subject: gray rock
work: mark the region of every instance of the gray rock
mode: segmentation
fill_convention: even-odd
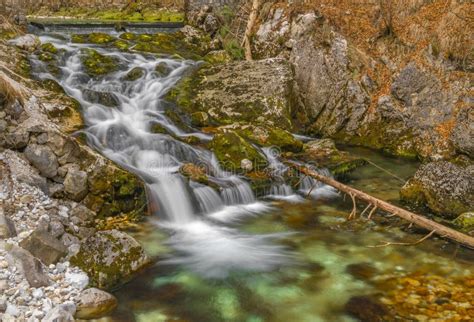
[[[15,149],[21,149],[27,146],[27,145],[29,141],[29,134],[28,132],[23,130],[24,129],[15,129],[12,131],[8,131],[5,138],[6,146]]]
[[[59,238],[60,237],[64,234],[65,230],[63,224],[58,220],[54,219],[50,222],[49,227],[49,231],[51,235],[55,238]]]
[[[86,226],[92,224],[94,220],[95,214],[95,213],[83,205],[78,205],[72,209],[70,213],[71,218],[71,222],[72,222],[76,225],[82,226]]]
[[[471,211],[474,207],[474,165],[462,167],[446,161],[439,161],[422,165],[411,179],[402,187],[401,196],[403,200],[413,203],[427,206],[434,212],[449,219],[453,219],[462,213]]]
[[[79,253],[70,259],[71,264],[77,266],[87,273],[91,280],[91,286],[95,286],[101,288],[110,288],[115,287],[125,282],[130,279],[132,275],[148,264],[149,260],[141,245],[135,239],[123,232],[115,230],[101,231],[83,241]]]
[[[7,255],[7,259],[11,266],[16,266],[19,271],[24,275],[30,286],[36,288],[50,285],[50,281],[48,277],[43,271],[42,265],[40,261],[34,257],[31,253],[24,249],[18,246],[12,245]]]
[[[460,111],[457,117],[456,122],[451,138],[456,148],[460,153],[466,153],[469,157],[474,158],[474,109],[471,104],[471,107],[465,108]]]
[[[84,99],[92,103],[99,104],[109,107],[116,107],[120,104],[118,99],[115,94],[108,92],[101,92],[88,89],[83,89],[82,93]]]
[[[45,264],[48,265],[56,263],[63,257],[67,255],[67,250],[64,244],[59,240],[53,237],[49,232],[42,230],[36,230],[20,242],[20,246],[29,251],[33,255],[39,259]]]
[[[42,320],[42,322],[73,322],[75,321],[74,316],[76,309],[74,304],[65,305],[67,304],[62,304],[57,306],[50,310]]]
[[[16,236],[16,230],[13,221],[0,212],[0,239],[4,239]]]
[[[81,292],[78,299],[77,309],[75,317],[81,319],[97,319],[105,316],[116,308],[117,304],[117,299],[112,295],[104,291],[100,290],[96,288],[90,288]]]
[[[64,180],[64,189],[68,197],[75,201],[80,201],[86,196],[88,191],[87,180],[87,173],[84,171],[74,169],[70,169],[67,174]]]
[[[7,306],[7,302],[4,300],[0,299],[0,313],[2,313],[6,311]]]
[[[27,34],[22,36],[21,36],[9,41],[9,44],[11,44],[21,49],[29,51],[33,51],[39,47],[41,43],[41,42],[37,36],[32,34]]]
[[[58,198],[62,198],[64,195],[64,185],[60,183],[53,183],[48,185],[48,195],[51,197]]]
[[[43,145],[30,144],[25,150],[24,155],[32,165],[39,170],[42,175],[48,178],[52,178],[56,176],[59,166],[58,161],[56,156],[50,147]]]

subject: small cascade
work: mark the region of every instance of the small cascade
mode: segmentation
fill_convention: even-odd
[[[302,194],[306,195],[310,195],[312,197],[316,199],[323,198],[329,198],[338,196],[338,192],[336,189],[310,177],[306,176],[301,181],[299,185],[299,190]],[[316,171],[322,175],[329,177],[333,177],[329,170],[325,169],[318,169],[312,171]]]
[[[92,77],[85,73],[81,62],[88,44],[72,44],[66,40],[66,36],[57,37],[42,35],[41,42],[50,42],[60,49],[59,67],[62,75],[57,77],[49,72],[45,63],[32,57],[33,67],[37,78],[50,78],[59,82],[68,94],[80,102],[87,127],[84,131],[90,145],[117,163],[141,176],[146,183],[152,209],[159,218],[156,224],[170,231],[169,245],[177,251],[167,262],[185,265],[207,277],[224,277],[233,269],[266,270],[285,264],[289,258],[283,247],[273,245],[273,241],[282,236],[274,235],[253,235],[244,233],[228,226],[239,223],[243,218],[260,215],[272,209],[268,202],[257,201],[249,183],[240,177],[222,170],[214,154],[205,148],[192,146],[180,140],[189,136],[195,137],[204,142],[211,140],[212,135],[180,127],[167,117],[166,110],[169,106],[164,103],[163,97],[178,82],[185,72],[199,63],[189,60],[180,60],[128,52],[120,52],[110,48],[93,46],[101,55],[112,57],[118,61],[118,70],[101,77]],[[287,198],[289,202],[298,197],[290,186],[285,183],[285,174],[288,168],[278,160],[278,153],[273,149],[265,147],[264,152],[269,162],[269,169],[275,182],[268,193],[277,199]],[[180,167],[187,163],[203,165],[211,185],[206,185],[189,180],[180,174]],[[143,72],[135,81],[128,81],[126,77],[129,72],[138,68]],[[165,65],[168,72],[165,76],[154,70],[158,64]],[[152,133],[155,125],[162,127],[168,133]],[[303,182],[301,189],[307,189],[310,183]]]

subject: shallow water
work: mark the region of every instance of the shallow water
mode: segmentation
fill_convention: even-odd
[[[84,45],[71,45],[67,39],[42,35],[42,41],[51,41],[64,50],[61,62],[62,75],[56,78],[69,94],[81,102],[88,127],[86,131],[89,143],[105,155],[142,176],[159,204],[162,211],[149,218],[133,234],[155,260],[154,265],[115,293],[120,303],[119,308],[108,320],[117,321],[353,321],[344,308],[350,298],[357,295],[373,295],[395,311],[400,320],[422,320],[429,317],[448,320],[457,314],[464,318],[474,313],[468,305],[474,305],[466,292],[474,283],[472,267],[473,253],[433,237],[416,247],[404,246],[372,247],[388,241],[415,241],[428,232],[411,230],[409,235],[406,223],[379,214],[371,220],[364,217],[346,221],[353,204],[333,189],[323,185],[312,188],[314,181],[302,180],[298,188],[279,181],[270,188],[267,196],[257,199],[245,179],[221,170],[210,151],[185,143],[182,139],[192,135],[205,142],[212,138],[196,129],[182,129],[167,118],[162,97],[179,79],[186,70],[195,66],[197,62],[133,53],[120,53],[99,47],[93,47],[104,55],[111,55],[120,60],[121,66],[117,72],[99,79],[89,78],[84,74],[80,59]],[[388,201],[398,202],[398,192],[403,182],[369,163],[346,178],[350,185]],[[368,159],[402,179],[410,177],[419,165],[415,162],[388,157],[367,149],[343,147],[352,153]],[[221,189],[213,189],[194,182],[187,182],[177,171],[186,162],[205,165],[212,179]],[[84,89],[115,93],[120,104],[116,109],[89,101],[83,94]],[[276,177],[285,168],[270,151],[263,149],[261,154],[266,156]],[[146,70],[141,79],[133,83],[123,81],[122,77],[135,66]],[[38,78],[54,78],[32,56]],[[164,77],[153,72],[157,63],[165,63],[172,72]],[[447,287],[453,290],[449,301],[456,304],[454,309],[445,305],[446,301],[432,302],[447,296],[442,291]],[[151,134],[150,126],[157,123],[166,128],[169,134]],[[412,297],[414,305],[406,305],[405,300]],[[360,204],[358,210],[359,216],[366,205]],[[311,189],[311,200],[304,198]],[[466,294],[467,299],[458,298],[458,294]]]

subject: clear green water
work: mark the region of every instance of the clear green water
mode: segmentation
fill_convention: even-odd
[[[350,221],[345,220],[352,207],[350,200],[341,198],[313,201],[296,204],[278,202],[274,204],[274,210],[255,218],[251,218],[236,226],[247,233],[290,233],[279,242],[293,253],[292,263],[273,271],[258,273],[236,272],[224,279],[205,279],[182,267],[164,264],[160,261],[171,251],[163,244],[168,237],[165,232],[148,223],[144,223],[141,231],[134,233],[136,238],[143,244],[150,255],[156,258],[156,264],[115,293],[119,301],[119,309],[107,320],[148,322],[163,321],[241,321],[252,322],[275,321],[357,321],[345,313],[344,306],[351,297],[357,295],[374,295],[378,298],[390,297],[390,279],[415,274],[430,274],[454,285],[473,277],[474,254],[466,249],[459,249],[443,240],[432,238],[416,246],[394,246],[375,248],[368,247],[388,241],[415,241],[425,235],[423,231],[406,234],[407,224],[394,218],[385,218],[379,215],[372,221],[362,218]],[[394,201],[398,200],[398,191],[403,183],[371,165],[367,165],[357,170],[346,179],[349,184],[385,200]],[[409,178],[419,165],[415,162],[387,157],[369,150],[357,148],[346,148],[351,152],[367,158],[402,178]],[[418,320],[404,316],[400,320]],[[366,205],[360,204],[359,214]]]

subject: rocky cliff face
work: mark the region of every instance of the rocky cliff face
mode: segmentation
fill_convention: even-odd
[[[472,157],[472,153],[468,138],[474,136],[473,128],[465,124],[472,109],[472,97],[469,69],[472,57],[464,55],[463,66],[457,58],[462,53],[452,54],[435,52],[432,44],[427,43],[427,39],[442,38],[443,33],[434,31],[431,38],[427,36],[418,43],[406,36],[402,30],[396,30],[394,20],[390,25],[373,23],[373,35],[357,34],[355,26],[348,27],[344,19],[325,16],[324,12],[332,13],[333,7],[318,6],[308,7],[294,6],[284,7],[277,5],[262,13],[262,20],[256,32],[254,50],[260,58],[279,55],[287,58],[294,63],[296,76],[305,113],[302,119],[308,133],[336,138],[343,141],[387,150],[397,155],[416,156],[425,159],[449,159],[458,153],[464,153]],[[412,17],[422,16],[440,8],[420,5],[405,15]],[[355,19],[355,8],[343,1],[339,5],[340,10],[346,9],[346,19]],[[443,22],[449,11],[437,18]],[[367,22],[359,21],[359,27],[363,28]],[[391,19],[403,19],[400,15]],[[453,11],[459,7],[453,4]],[[381,20],[385,13],[380,12]],[[405,16],[404,21],[410,22]]]

